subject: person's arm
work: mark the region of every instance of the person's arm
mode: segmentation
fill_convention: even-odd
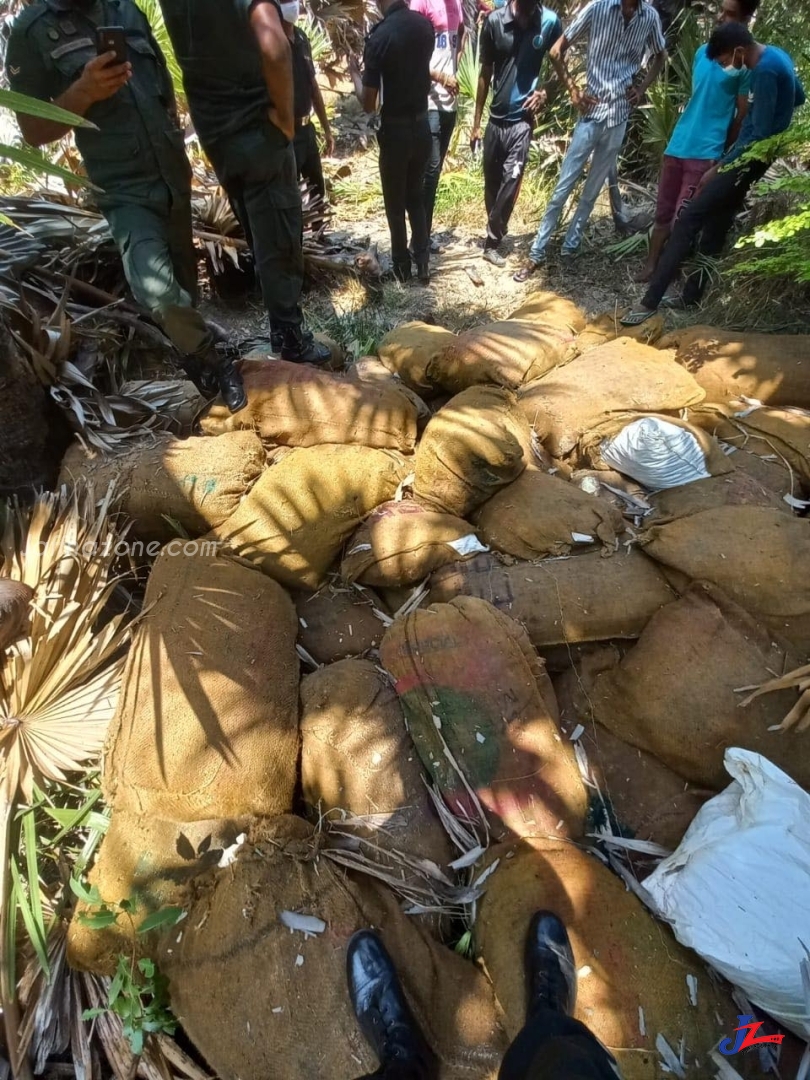
[[[481,139],[481,127],[484,109],[490,88],[494,70],[495,53],[494,44],[489,22],[485,21],[480,33],[479,43],[480,69],[476,92],[474,116],[470,138],[472,144]]]
[[[727,135],[725,146],[726,150],[733,146],[738,138],[742,123],[749,110],[749,105],[748,94],[737,96],[736,103],[736,110]]]
[[[565,60],[566,54],[572,43],[568,36],[565,32],[557,41],[550,51],[549,56],[559,80],[566,89],[575,108],[584,113],[588,111],[598,103],[596,98],[581,90],[572,76]]]
[[[293,89],[291,47],[283,28],[281,16],[275,5],[267,0],[258,0],[250,9],[249,22],[260,51],[264,78],[272,104],[270,111],[270,120],[292,141],[295,131],[293,104]]]
[[[659,76],[663,68],[667,58],[667,51],[663,47],[654,57],[643,79],[638,85],[632,86],[628,89],[627,94],[628,100],[635,106],[640,104],[649,88],[652,84]]]
[[[774,134],[774,117],[778,96],[776,75],[771,72],[763,72],[755,75],[754,105],[752,116],[753,123],[750,128],[750,138],[747,132],[745,145],[740,145],[739,139],[721,160],[720,164],[724,165],[736,159],[749,146]]]
[[[313,73],[312,80],[312,89],[313,107],[321,127],[325,142],[325,148],[326,156],[329,157],[333,155],[335,146],[330,124],[321,90],[317,82],[315,75]]]

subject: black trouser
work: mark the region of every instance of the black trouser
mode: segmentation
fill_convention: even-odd
[[[305,123],[297,128],[293,142],[298,177],[303,179],[325,200],[326,189],[321,159],[315,129],[311,123]]]
[[[297,181],[293,144],[269,120],[263,124],[235,133],[204,148],[244,230],[253,255],[272,329],[281,330],[300,326],[302,319],[300,303],[304,267],[302,245],[303,231],[301,199]]]
[[[426,112],[415,118],[384,118],[378,135],[379,151],[379,166],[384,204],[390,232],[392,258],[395,270],[410,270],[411,261],[407,239],[406,213],[411,226],[413,256],[418,264],[428,261],[429,237],[427,230],[424,200],[424,176],[431,149],[431,135]]]
[[[765,163],[756,161],[745,165],[724,170],[710,180],[698,195],[684,206],[676,221],[642,301],[643,306],[652,309],[657,308],[670,284],[697,241],[697,253],[702,256],[715,257],[720,254],[736,215],[743,207],[745,197],[751,185],[763,176],[767,168]],[[683,288],[683,298],[686,304],[694,304],[699,301],[708,283],[709,274],[699,266],[688,277]]]
[[[430,154],[425,172],[424,185],[424,199],[427,231],[429,238],[432,232],[433,215],[440,174],[456,124],[457,112],[431,109],[428,114],[432,142]]]
[[[611,1066],[612,1057],[583,1023],[558,1012],[542,1009],[533,1013],[506,1052],[499,1073],[499,1080],[616,1080],[619,1075]],[[436,1071],[420,1069],[411,1064],[392,1063],[364,1077],[360,1080],[435,1080]]]
[[[485,133],[483,149],[483,163],[485,190],[485,203],[488,216],[486,248],[494,248],[498,246],[508,231],[508,226],[519,192],[531,142],[532,126],[526,121],[510,124],[490,120]]]

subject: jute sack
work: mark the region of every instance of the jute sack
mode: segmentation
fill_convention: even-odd
[[[614,832],[618,827],[623,835],[654,842],[671,851],[676,848],[698,810],[710,795],[710,791],[684,782],[683,778],[652,754],[627,743],[593,719],[590,695],[595,678],[604,671],[614,668],[621,658],[614,647],[591,646],[576,664],[554,678],[553,682],[560,709],[560,725],[564,736],[569,738],[579,729],[579,742],[586,755],[588,767],[604,803],[600,808],[595,793],[591,793],[590,819],[602,825],[607,810]],[[631,850],[626,855],[638,877],[646,876],[653,868],[648,857],[636,858]]]
[[[435,940],[401,910],[397,897],[371,878],[348,875],[321,854],[311,826],[299,819],[286,817],[267,824],[232,867],[209,874],[189,897],[189,915],[179,944],[168,934],[159,965],[169,978],[172,1010],[215,1074],[225,1080],[340,1080],[375,1071],[379,1064],[357,1025],[346,986],[346,948],[354,931],[373,927],[381,936],[393,960],[418,1023],[441,1060],[441,1080],[494,1080],[506,1045],[502,1017],[487,979],[472,965]],[[279,918],[284,911],[316,916],[327,924],[323,933],[308,936],[285,928]]]
[[[651,494],[649,500],[655,510],[649,521],[658,523],[725,506],[734,505],[766,507],[786,513],[791,514],[790,508],[778,492],[741,467],[735,467],[732,472],[721,476],[714,476]],[[737,466],[739,458],[752,456],[738,452],[729,459],[732,465]],[[784,470],[780,470],[786,479],[787,475]]]
[[[114,976],[120,954],[150,955],[156,936],[153,932],[142,935],[135,932],[147,916],[167,907],[179,906],[185,886],[198,874],[217,865],[225,850],[237,842],[237,838],[247,830],[251,819],[198,821],[182,823],[117,811],[112,816],[93,867],[88,876],[90,884],[97,887],[103,901],[113,906],[127,899],[131,905],[129,915],[122,913],[113,925],[102,928],[89,927],[82,918],[94,910],[80,901],[70,923],[67,942],[69,963],[72,967],[108,976]]]
[[[668,336],[658,343],[661,348],[677,347],[676,360],[693,375],[698,384],[705,390],[707,401],[722,403],[743,397],[755,399],[767,405],[810,408],[810,335],[793,335],[742,333],[703,326],[694,326],[678,332],[676,341]]]
[[[533,321],[565,331],[569,331],[575,335],[582,331],[586,325],[587,319],[582,309],[572,301],[553,292],[544,290],[537,290],[530,293],[518,307],[508,315],[508,320],[518,320]]]
[[[484,598],[526,627],[531,642],[538,648],[578,642],[599,641],[615,638],[637,638],[652,615],[676,595],[654,562],[635,548],[606,560],[597,552],[578,555],[571,559],[547,560],[534,564],[522,562],[507,567],[491,555],[480,555],[467,562],[443,568],[431,575],[430,603],[445,602],[462,595]]]
[[[346,541],[367,514],[381,503],[392,499],[407,470],[401,459],[392,453],[359,446],[328,445],[296,450],[265,472],[238,510],[210,535],[236,554],[291,589],[319,588]]]
[[[132,520],[135,534],[144,541],[169,541],[179,535],[175,523],[181,527],[180,535],[197,537],[226,520],[236,509],[265,467],[265,455],[261,442],[255,433],[243,430],[216,439],[196,437],[180,440],[164,434],[157,434],[118,455],[110,456],[87,450],[77,441],[70,446],[63,460],[58,483],[71,486],[80,478],[90,479],[99,493],[105,491],[111,482],[116,481],[121,492],[121,509]]]
[[[379,358],[385,366],[420,396],[429,397],[437,392],[437,388],[429,381],[427,373],[431,362],[443,352],[455,340],[455,335],[443,328],[417,321],[402,324],[384,336],[378,347]]]
[[[493,384],[513,389],[539,377],[568,358],[574,342],[574,333],[570,328],[544,324],[537,320],[512,319],[483,325],[460,334],[428,367],[427,379],[452,393],[458,393],[474,385]]]
[[[810,484],[810,412],[804,409],[767,407],[750,409],[740,402],[738,406],[730,405],[721,406],[705,404],[690,411],[690,419],[732,446],[743,448],[750,453],[769,460],[793,472],[800,483]],[[795,491],[795,495],[800,496],[801,492]]]
[[[519,394],[519,406],[553,457],[563,457],[573,450],[582,436],[620,412],[664,413],[677,411],[702,401],[705,395],[693,378],[674,361],[673,355],[624,337],[589,351],[565,366],[523,387]]]
[[[275,360],[271,361],[243,361],[240,368],[247,396],[247,406],[232,415],[224,404],[214,403],[200,421],[201,430],[208,435],[242,429],[255,430],[266,442],[301,447],[308,447],[330,443],[362,445],[380,449],[393,449],[408,453],[413,451],[416,439],[416,411],[411,401],[394,387],[353,380],[341,374],[321,370],[311,365]]]
[[[361,655],[378,647],[384,631],[383,622],[374,614],[372,607],[382,608],[382,602],[366,589],[362,595],[356,590],[348,588],[337,589],[326,585],[317,593],[299,592],[293,596],[298,618],[298,642],[318,664],[331,664],[339,660]]]
[[[427,426],[416,452],[414,493],[420,500],[448,513],[463,518],[498,490],[519,476],[526,464],[524,448],[531,441],[528,425],[516,405],[515,395],[506,389],[480,385],[461,392],[436,413]]]
[[[426,774],[406,728],[402,708],[392,685],[374,663],[350,658],[306,676],[301,682],[302,786],[304,799],[318,819],[331,811],[344,811],[353,816],[375,815],[384,817],[376,826],[361,830],[382,854],[392,849],[445,866],[454,858],[453,849],[428,794],[423,778]],[[374,859],[374,848],[363,848],[367,856]]]
[[[372,586],[395,587],[413,584],[428,576],[433,570],[462,558],[469,548],[469,555],[483,549],[477,541],[473,527],[461,518],[426,508],[416,502],[403,500],[384,503],[373,511],[349,541],[341,566],[341,576],[348,582],[358,581]]]
[[[607,501],[586,493],[576,485],[539,470],[528,469],[507,487],[496,493],[474,514],[474,520],[485,543],[504,553],[528,560],[548,555],[567,555],[573,548],[591,544],[602,544],[606,553],[616,550],[618,536],[624,531],[623,517]]]
[[[575,343],[576,351],[580,354],[621,337],[633,339],[645,344],[655,344],[663,333],[665,324],[664,314],[658,312],[637,327],[624,327],[620,320],[632,309],[625,308],[603,313],[591,319],[577,337]]]
[[[399,376],[390,371],[377,356],[365,356],[357,359],[346,374],[349,379],[362,383],[367,383],[385,388],[404,396],[413,406],[416,411],[417,423],[417,428],[421,430],[433,414],[422,397],[404,383]]]
[[[25,633],[28,622],[28,612],[29,604],[34,595],[34,590],[30,586],[15,580],[0,578],[0,653]]]
[[[587,799],[570,742],[561,741],[556,722],[557,709],[550,681],[522,628],[482,599],[460,597],[451,602],[416,611],[396,621],[387,631],[381,647],[381,661],[392,677],[406,713],[410,735],[424,763],[453,813],[475,817],[476,807],[468,791],[472,788],[487,814],[495,838],[553,832],[568,836],[581,836]]]
[[[596,677],[591,694],[595,718],[620,738],[655,755],[689,782],[717,789],[728,784],[722,758],[727,747],[734,746],[762,753],[802,785],[810,783],[810,757],[800,749],[803,736],[769,730],[778,725],[798,699],[795,689],[766,694],[741,709],[741,688],[756,686],[798,666],[798,658],[716,587],[701,581],[653,617],[637,643],[617,667]]]
[[[712,1072],[708,1055],[720,1038],[736,1027],[736,1009],[729,995],[710,981],[704,965],[695,954],[678,945],[667,926],[660,924],[601,862],[572,844],[539,838],[493,851],[501,859],[479,904],[475,927],[476,952],[483,960],[505,1014],[510,1037],[514,1037],[525,1022],[527,994],[522,953],[531,917],[538,908],[554,911],[567,926],[579,976],[576,1015],[615,1054],[624,1080],[659,1080],[662,1060],[655,1044],[662,1035],[677,1058],[683,1041],[684,1076],[691,1080],[704,1080]],[[690,1000],[690,981],[696,994],[696,1006]]]
[[[810,614],[810,578],[806,572],[810,557],[810,522],[765,507],[728,505],[648,528],[643,538],[645,553],[662,564],[693,579],[713,582],[753,615],[776,619]]]
[[[112,808],[181,822],[248,815],[285,813],[292,807],[298,748],[298,659],[295,651],[296,619],[292,602],[275,582],[224,558],[202,555],[171,557],[165,549],[154,563],[146,591],[143,619],[129,652],[110,738],[104,777],[104,791]]]

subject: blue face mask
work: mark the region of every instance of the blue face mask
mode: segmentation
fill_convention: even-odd
[[[504,7],[506,3],[506,0],[494,0],[494,7],[497,9]]]

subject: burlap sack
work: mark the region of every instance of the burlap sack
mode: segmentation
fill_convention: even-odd
[[[419,582],[437,568],[460,559],[467,550],[463,541],[468,545],[475,541],[475,531],[469,523],[455,516],[426,508],[416,502],[403,500],[384,503],[373,511],[349,541],[341,566],[341,576],[348,582],[358,581],[372,586],[391,587],[405,586]],[[469,554],[482,547],[475,544]]]
[[[584,435],[579,441],[578,452],[580,460],[596,469],[617,467],[604,461],[602,451],[606,442],[617,437],[627,425],[647,417],[660,420],[689,433],[695,441],[701,453],[705,470],[712,476],[722,476],[731,473],[734,467],[722,449],[717,439],[703,428],[697,425],[673,416],[664,416],[660,414],[644,414],[644,417],[636,413],[613,417],[598,425]]]
[[[577,337],[575,343],[576,351],[580,354],[621,337],[632,339],[648,345],[655,344],[663,333],[666,319],[660,311],[637,327],[624,327],[620,320],[632,309],[622,308],[600,314],[591,319]]]
[[[362,383],[367,383],[394,391],[405,397],[413,406],[416,411],[417,423],[417,429],[421,430],[431,417],[432,412],[422,397],[404,383],[399,376],[390,371],[377,356],[366,356],[358,358],[347,372],[347,378]]]
[[[676,595],[654,562],[636,549],[605,559],[598,553],[586,553],[569,559],[547,560],[534,564],[522,562],[507,567],[491,555],[477,556],[468,562],[444,568],[431,575],[430,603],[445,602],[461,595],[483,598],[524,625],[533,644],[538,648],[578,642],[607,640],[613,638],[637,638],[652,615]]]
[[[684,782],[683,778],[652,754],[629,745],[593,719],[590,695],[594,680],[599,674],[616,666],[621,657],[614,647],[590,646],[576,664],[554,678],[553,682],[560,709],[560,726],[564,736],[569,737],[579,730],[579,743],[586,756],[589,771],[599,793],[591,792],[590,817],[596,825],[608,824],[622,835],[656,843],[670,851],[676,848],[697,812],[712,792]],[[626,856],[638,878],[644,877],[654,868],[650,859],[627,851]]]
[[[329,666],[304,678],[301,683],[302,785],[304,798],[316,817],[339,809],[355,816],[378,815],[375,827],[357,831],[374,841],[375,848],[363,847],[364,854],[373,859],[375,852],[400,851],[445,867],[455,856],[448,837],[438,817],[422,778],[428,779],[407,730],[400,702],[391,684],[376,665],[367,660],[351,659]]]
[[[661,348],[677,347],[676,361],[688,370],[704,390],[708,401],[721,403],[744,397],[755,399],[769,405],[810,408],[810,335],[794,335],[742,333],[698,325],[676,333],[677,337],[669,335],[658,343]]]
[[[596,543],[603,545],[606,553],[616,550],[618,536],[624,531],[623,517],[604,500],[588,494],[576,485],[539,470],[527,469],[517,480],[491,497],[475,514],[473,519],[484,542],[499,551],[528,560],[548,555],[565,555],[573,549]]]
[[[296,620],[292,602],[276,583],[227,559],[203,555],[171,557],[165,549],[155,563],[146,589],[145,614],[129,652],[110,738],[104,777],[104,792],[113,809],[155,816],[178,822],[288,812],[292,804],[299,739],[297,710],[298,660],[295,650]]]
[[[562,458],[573,450],[582,436],[619,412],[662,413],[674,412],[702,401],[705,395],[691,376],[675,363],[672,353],[663,352],[625,337],[590,350],[569,364],[523,387],[519,394],[519,406],[553,456]]]
[[[171,1005],[183,1028],[218,1077],[246,1080],[340,1080],[375,1071],[379,1063],[358,1028],[346,986],[346,945],[357,929],[375,928],[391,955],[417,1020],[442,1062],[441,1080],[494,1080],[506,1044],[501,1014],[488,981],[474,966],[431,938],[413,919],[403,914],[396,897],[372,879],[349,876],[318,854],[318,843],[309,825],[293,817],[273,821],[231,868],[211,873],[195,891],[180,943],[170,937],[159,962],[170,981]],[[316,916],[327,923],[325,931],[307,938],[300,932],[292,932],[279,921],[283,910]]]
[[[427,379],[452,393],[458,393],[474,385],[493,384],[513,389],[541,376],[568,358],[572,352],[574,334],[569,327],[557,327],[532,320],[511,319],[482,325],[461,334],[428,366]]]
[[[533,321],[562,330],[570,331],[575,335],[582,331],[586,325],[587,319],[582,309],[571,300],[550,291],[537,290],[530,293],[518,307],[508,315],[508,320],[520,320]]]
[[[407,470],[401,459],[392,453],[359,446],[328,445],[296,450],[267,470],[236,512],[210,535],[231,551],[288,587],[295,589],[319,587],[346,541],[367,514],[381,503],[392,499]]]
[[[516,406],[515,395],[507,390],[488,385],[465,390],[437,412],[427,426],[416,452],[414,493],[424,502],[448,513],[463,518],[498,490],[518,477],[525,467],[526,457],[523,448],[531,442],[528,425]]]
[[[525,1021],[527,993],[523,957],[524,945],[531,917],[538,908],[554,911],[567,926],[579,975],[576,1014],[616,1055],[623,1080],[658,1080],[663,1075],[656,1040],[662,1035],[677,1058],[684,1042],[684,1078],[704,1080],[713,1072],[708,1055],[719,1039],[735,1028],[737,1011],[729,995],[712,983],[700,958],[677,943],[668,928],[656,920],[630,891],[597,859],[569,843],[540,839],[517,844],[511,850],[505,846],[492,853],[501,858],[496,870],[488,880],[486,893],[479,905],[475,928],[476,945],[506,1016],[509,1035],[513,1038]],[[690,981],[696,994],[696,1006],[690,1000]]]
[[[783,496],[741,467],[735,467],[730,474],[712,477],[650,494],[649,499],[655,513],[646,520],[658,523],[729,505],[766,507],[786,513],[791,514],[790,508],[784,501]],[[752,455],[734,454],[730,460],[733,466],[739,465],[736,459]]]
[[[194,437],[182,441],[160,432],[119,455],[110,456],[86,449],[78,442],[72,444],[62,462],[58,484],[74,485],[80,478],[90,479],[99,493],[104,492],[112,481],[116,481],[121,492],[121,509],[132,520],[134,534],[145,541],[168,541],[180,535],[197,537],[226,520],[236,509],[265,467],[265,454],[260,440],[253,431],[232,432],[218,439]]]
[[[332,443],[361,445],[381,449],[393,449],[408,453],[413,451],[416,439],[416,411],[411,401],[395,387],[362,382],[308,365],[277,360],[271,361],[243,361],[240,368],[247,396],[247,405],[234,415],[221,402],[211,405],[199,423],[204,433],[213,434],[242,429],[253,429],[268,443],[305,447]]]
[[[405,384],[421,396],[427,398],[436,393],[437,389],[430,382],[427,375],[428,367],[455,339],[455,335],[443,328],[416,321],[402,324],[384,336],[378,347],[379,358],[389,370],[399,376]]]
[[[296,593],[293,598],[298,618],[298,642],[318,664],[331,664],[339,660],[361,655],[378,648],[384,631],[383,622],[373,613],[372,606],[382,609],[382,602],[366,589],[361,595],[356,589],[334,588],[328,585],[316,593]]]
[[[742,403],[724,406],[705,404],[690,411],[690,419],[732,446],[743,448],[750,453],[769,460],[794,473],[800,484],[810,485],[810,412],[803,409],[765,407],[751,410]],[[801,492],[797,490],[792,493],[801,498]]]
[[[155,943],[156,934],[136,934],[135,930],[148,915],[167,907],[181,906],[184,887],[198,874],[217,865],[223,855],[249,827],[250,819],[197,821],[182,823],[117,811],[113,814],[88,880],[98,889],[103,901],[113,906],[127,899],[131,906],[129,915],[122,913],[113,925],[100,929],[87,925],[82,918],[93,910],[80,901],[70,923],[67,942],[69,963],[73,967],[107,976],[114,976],[119,955],[148,956]]]
[[[474,791],[488,815],[495,838],[552,832],[568,836],[581,835],[587,800],[571,745],[561,740],[555,720],[557,703],[542,661],[537,658],[522,628],[487,602],[462,596],[449,604],[435,605],[397,620],[386,633],[381,648],[381,662],[393,677],[408,720],[408,729],[421,758],[451,809],[462,817],[476,813],[467,787]]]
[[[28,612],[29,604],[34,595],[34,590],[30,586],[15,580],[0,578],[0,653],[26,632],[28,624]]]
[[[778,510],[756,506],[729,505],[709,510],[650,528],[643,537],[644,551],[648,556],[692,579],[713,582],[753,615],[776,619],[810,615],[810,577],[806,572],[810,558],[810,521],[789,516]]]
[[[595,718],[621,739],[652,753],[688,781],[718,790],[729,782],[722,762],[725,749],[733,745],[763,754],[803,785],[810,783],[810,758],[801,750],[803,736],[768,729],[778,725],[798,699],[794,689],[767,694],[741,709],[742,688],[759,685],[798,666],[798,658],[717,588],[702,581],[691,587],[683,597],[653,616],[638,642],[617,667],[596,677],[590,694]]]

